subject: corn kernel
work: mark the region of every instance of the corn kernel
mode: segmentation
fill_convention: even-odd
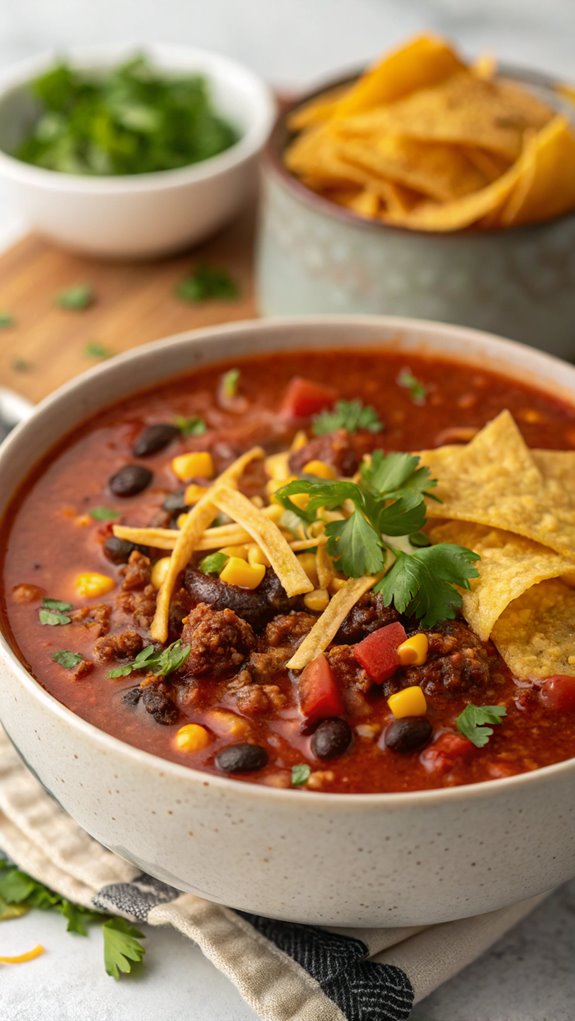
[[[269,479],[265,486],[266,494],[269,500],[273,502],[275,492],[295,479],[297,477],[292,475],[288,475],[282,478],[275,478]]]
[[[261,582],[265,574],[265,567],[262,565],[252,565],[237,557],[230,557],[220,574],[220,579],[227,584],[233,585],[248,589],[255,589]]]
[[[186,504],[191,505],[196,503],[208,492],[208,488],[191,482],[185,489],[184,497]]]
[[[337,577],[334,577],[330,584],[330,588],[334,593],[340,591],[346,584],[346,579]]]
[[[304,447],[307,444],[308,440],[307,434],[303,430],[299,430],[295,435],[292,441],[291,445],[290,450],[294,452],[298,451]]]
[[[284,480],[290,476],[289,463],[289,453],[283,452],[277,454],[271,455],[266,458],[264,464],[266,472],[270,479],[279,480]]]
[[[171,463],[173,472],[182,482],[195,477],[208,478],[212,478],[214,474],[214,466],[212,456],[209,452],[202,451],[200,452],[192,452],[179,455],[174,458]]]
[[[418,685],[414,685],[404,689],[390,696],[387,701],[388,705],[396,719],[413,716],[424,716],[427,711],[426,699],[424,693]]]
[[[154,564],[151,573],[151,580],[152,584],[156,589],[160,589],[164,581],[170,565],[171,559],[169,556],[158,559]]]
[[[310,498],[309,494],[305,493],[296,493],[298,494],[293,494],[290,498],[293,503],[300,509],[305,510],[309,502]]]
[[[268,506],[264,507],[262,513],[276,524],[279,524],[284,512],[284,508],[280,504],[275,503]]]
[[[324,479],[331,480],[337,478],[337,474],[334,468],[330,465],[320,460],[311,460],[303,466],[303,473],[313,475]]]
[[[94,523],[94,519],[90,515],[84,514],[82,515],[78,515],[74,520],[74,524],[79,527],[88,527]]]
[[[410,637],[397,648],[397,652],[402,666],[418,665],[422,665],[426,662],[429,644],[427,634],[419,633]]]
[[[326,609],[329,602],[329,595],[326,589],[316,589],[311,592],[306,594],[303,601],[307,609],[311,610],[313,612],[322,612]]]
[[[111,591],[115,586],[115,582],[111,577],[95,572],[86,572],[78,575],[75,580],[75,586],[78,596],[82,598],[95,598],[103,595]]]
[[[177,521],[176,521],[178,529],[182,528],[186,520],[188,515],[187,512],[183,512],[177,517]]]
[[[247,560],[248,552],[248,546],[244,544],[237,544],[239,545],[234,545],[223,547],[218,551],[229,558],[234,557],[238,558],[242,560]]]
[[[210,742],[210,736],[206,728],[198,724],[188,724],[179,728],[175,736],[175,744],[178,750],[184,752],[191,753],[199,751],[207,747]]]
[[[297,560],[307,575],[314,585],[318,584],[317,570],[315,554],[307,552],[297,555]]]
[[[269,559],[263,550],[255,544],[250,544],[247,548],[247,555],[248,563],[253,566],[256,565],[262,565],[265,567],[269,567],[270,563]]]
[[[222,709],[213,709],[208,711],[205,715],[206,720],[215,733],[219,736],[232,739],[235,738],[240,739],[250,736],[251,732],[251,726],[247,720],[233,712]]]
[[[253,505],[259,509],[263,508],[264,504],[264,501],[262,497],[258,495],[251,497],[251,503],[252,501]]]

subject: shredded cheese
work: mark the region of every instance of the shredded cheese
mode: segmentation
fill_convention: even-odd
[[[9,964],[14,964],[25,963],[38,957],[45,953],[45,949],[42,945],[38,945],[31,950],[21,954],[12,956],[0,956],[0,963]]]
[[[302,643],[288,662],[287,667],[294,670],[301,670],[318,655],[324,651],[334,638],[341,624],[352,608],[357,602],[378,580],[378,576],[366,576],[359,578],[349,578],[330,601],[326,609],[318,619]]]
[[[217,508],[227,514],[245,529],[267,556],[272,567],[289,597],[312,591],[314,586],[294,554],[288,542],[278,527],[267,517],[245,496],[225,483],[216,484],[209,497]]]
[[[168,634],[169,606],[178,575],[185,568],[205,531],[217,515],[217,509],[212,500],[212,490],[209,490],[188,513],[177,535],[176,543],[172,552],[166,575],[158,594],[155,614],[150,629],[152,639],[162,643],[166,641]],[[231,485],[237,484],[247,465],[253,460],[265,456],[262,448],[254,447],[241,456],[218,477],[217,484],[227,485],[232,493]],[[249,506],[254,507],[245,497]]]

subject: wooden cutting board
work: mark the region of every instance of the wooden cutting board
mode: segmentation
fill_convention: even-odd
[[[256,315],[253,288],[253,262],[254,212],[247,209],[244,215],[214,238],[186,254],[145,263],[110,263],[62,251],[36,235],[29,235],[0,256],[0,312],[10,313],[14,320],[14,325],[0,329],[0,383],[36,402],[65,381],[97,363],[100,359],[89,353],[89,344],[99,345],[113,355],[146,342],[178,332],[221,322],[250,318]],[[176,295],[176,286],[190,270],[202,262],[226,269],[239,287],[239,299],[232,301],[208,301],[197,304],[183,303]],[[88,284],[94,292],[95,302],[83,311],[63,310],[55,304],[56,295],[76,284]]]

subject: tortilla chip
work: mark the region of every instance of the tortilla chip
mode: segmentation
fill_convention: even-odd
[[[309,127],[324,123],[331,117],[338,103],[350,90],[350,85],[343,85],[326,91],[311,101],[293,112],[288,119],[288,127],[293,131],[301,131]]]
[[[454,521],[431,529],[430,536],[434,543],[447,542],[464,546],[479,554],[481,559],[478,565],[479,578],[471,580],[471,589],[462,591],[464,617],[478,636],[484,641],[489,638],[496,622],[509,604],[533,586],[544,580],[561,577],[575,570],[575,555],[573,561],[547,548],[522,537],[511,533],[466,522]]]
[[[515,676],[524,679],[540,679],[559,674],[575,676],[575,591],[560,581],[552,580],[543,582],[531,588],[508,606],[493,629],[492,638],[499,652]]]

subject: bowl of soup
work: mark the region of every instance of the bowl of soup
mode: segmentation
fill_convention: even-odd
[[[490,910],[551,888],[574,873],[572,781],[575,749],[575,661],[572,628],[575,517],[566,484],[575,454],[575,369],[539,352],[464,328],[390,318],[314,317],[209,328],[144,346],[76,378],[42,403],[0,450],[4,481],[1,721],[19,753],[58,802],[98,841],[174,887],[241,909],[314,924],[427,924]]]

